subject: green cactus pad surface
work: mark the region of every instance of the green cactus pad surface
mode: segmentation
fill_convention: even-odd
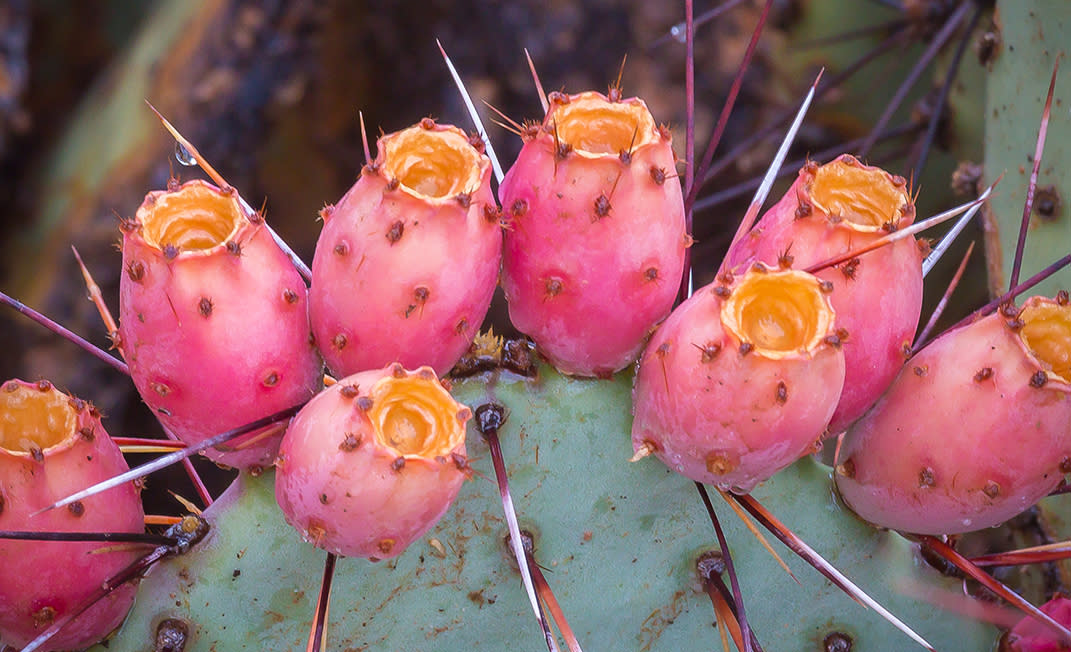
[[[492,399],[509,408],[509,419],[499,433],[521,526],[535,534],[535,555],[584,649],[589,652],[721,649],[713,609],[694,570],[697,555],[717,548],[715,534],[692,483],[651,458],[630,464],[630,376],[621,374],[613,381],[569,380],[544,367],[536,381],[502,375],[457,383],[454,395],[474,408]],[[328,650],[546,650],[505,541],[506,527],[487,445],[470,425],[468,449],[476,473],[442,522],[394,561],[377,563],[355,558],[339,560],[330,609]],[[305,650],[326,554],[303,542],[283,520],[273,497],[273,474],[241,477],[205,514],[214,529],[193,551],[158,566],[142,582],[135,610],[107,649],[111,652],[150,650],[157,624],[168,617],[187,620],[191,635],[185,651]],[[848,512],[834,496],[828,468],[806,459],[776,476],[753,492],[760,501],[841,570],[941,650],[989,650],[997,634],[992,627],[958,617],[916,597],[922,593],[961,600],[961,582],[941,577],[920,559],[910,543],[893,533],[872,528]],[[770,537],[771,542],[792,569],[800,584],[783,571],[717,495],[713,496],[737,564],[749,620],[765,650],[820,650],[825,636],[838,631],[852,637],[854,652],[921,650],[872,611],[859,606]]]

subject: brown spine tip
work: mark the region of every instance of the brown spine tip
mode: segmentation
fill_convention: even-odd
[[[129,278],[135,282],[139,282],[144,278],[145,270],[144,264],[140,261],[134,260],[127,265],[126,270]]]
[[[627,166],[631,165],[632,161],[632,153],[626,150],[619,151],[619,159],[623,165]]]
[[[819,286],[820,291],[827,294],[834,292],[834,284],[830,281],[826,280],[821,282]]]
[[[856,278],[858,268],[861,262],[860,258],[856,257],[851,259],[840,268],[842,273],[847,279],[852,280]]]
[[[207,318],[211,315],[214,307],[212,300],[207,297],[201,297],[198,304],[198,312],[202,317]]]
[[[266,387],[273,387],[278,384],[279,379],[279,375],[276,371],[271,371],[266,375],[262,381],[262,384]]]
[[[341,386],[339,391],[342,396],[347,399],[351,399],[356,398],[359,394],[359,387],[354,384],[346,384]]]
[[[391,373],[394,378],[405,378],[407,375],[405,368],[399,363],[396,362],[391,364]]]
[[[31,445],[29,449],[30,454],[34,461],[41,463],[44,461],[44,457],[42,449],[35,445]]]
[[[370,410],[373,406],[373,399],[368,396],[362,396],[357,399],[356,404],[358,408],[362,411],[366,412]]]
[[[464,192],[456,195],[455,199],[462,208],[467,210],[471,206],[472,197],[471,193]]]
[[[712,290],[713,294],[717,297],[721,299],[727,299],[731,296],[732,292],[730,288],[722,285],[716,285]]]
[[[232,240],[227,242],[225,246],[226,251],[230,254],[236,256],[240,256],[242,253],[242,247],[240,243]]]
[[[429,289],[425,286],[417,286],[414,290],[413,294],[414,298],[418,303],[422,304],[426,302],[430,295]]]
[[[1032,388],[1041,388],[1045,386],[1048,380],[1048,376],[1046,372],[1042,370],[1037,370],[1031,377],[1029,383]]]
[[[339,445],[339,450],[343,452],[351,452],[359,446],[362,438],[353,433],[346,433],[344,439]]]
[[[396,472],[399,472],[405,467],[406,461],[405,457],[399,456],[392,461],[391,465],[391,469]]]
[[[162,382],[153,382],[151,385],[152,389],[159,395],[162,397],[165,397],[170,394],[171,390],[169,386]]]
[[[91,442],[95,439],[95,435],[93,427],[86,426],[79,429],[79,435],[86,441]]]
[[[644,279],[648,282],[652,282],[658,280],[659,276],[657,267],[651,267],[647,268],[644,272]]]
[[[1071,473],[1071,456],[1065,456],[1060,460],[1059,468],[1061,472],[1066,474]]]
[[[708,342],[703,345],[694,345],[700,350],[701,354],[700,361],[705,364],[712,362],[717,357],[721,350],[721,345],[714,342]]]
[[[179,253],[179,248],[173,244],[169,243],[164,245],[162,252],[165,258],[170,261],[175,259]]]
[[[717,475],[724,475],[731,472],[737,468],[738,464],[730,457],[726,453],[719,451],[715,451],[708,454],[705,461],[706,468],[711,473]]]
[[[483,214],[485,220],[491,223],[497,223],[501,221],[502,213],[502,209],[494,204],[483,204]]]
[[[298,293],[291,289],[287,288],[283,290],[283,295],[284,301],[288,304],[294,304],[298,302],[299,298]]]
[[[798,205],[794,213],[794,219],[802,219],[810,216],[813,212],[813,208],[811,204],[804,200],[800,200]]]
[[[649,174],[654,183],[659,186],[662,186],[665,182],[667,178],[667,174],[665,168],[652,165],[649,170]]]
[[[1,390],[7,393],[13,393],[19,391],[19,386],[17,382],[13,380],[9,380],[4,382],[0,389]]]
[[[392,223],[385,236],[392,245],[399,241],[404,233],[404,224],[401,220],[397,220]]]
[[[848,329],[841,327],[835,330],[835,334],[838,339],[842,342],[847,341],[850,336]]]
[[[48,392],[52,390],[53,386],[50,381],[42,379],[42,380],[37,381],[36,385],[35,385],[38,390],[42,392]]]
[[[343,257],[349,254],[349,246],[347,240],[340,240],[333,249],[333,252],[337,255]],[[388,234],[388,238],[390,237]]]
[[[840,348],[842,343],[841,339],[836,334],[832,334],[825,337],[823,340],[826,344],[834,348]]]
[[[348,339],[344,333],[337,333],[332,339],[332,345],[335,349],[340,350],[344,349],[346,347]]]
[[[419,126],[425,130],[431,130],[435,128],[436,124],[435,120],[430,117],[425,117],[420,120]]]
[[[849,458],[842,463],[836,466],[835,470],[837,474],[850,479],[855,477],[856,473],[855,464],[853,459]]]
[[[395,539],[385,539],[387,538],[381,540],[377,543],[377,547],[384,555],[389,554],[395,545]]]
[[[1000,484],[994,481],[990,480],[985,485],[982,490],[985,495],[990,498],[993,499],[997,498],[1001,493],[1001,488]]]
[[[974,382],[979,383],[989,379],[993,376],[993,369],[989,367],[984,367],[974,375]]]
[[[545,282],[545,292],[546,296],[551,297],[557,296],[563,289],[563,283],[558,277],[552,277]]]
[[[788,399],[788,393],[787,386],[784,381],[779,381],[777,385],[775,397],[777,403],[784,405]]]
[[[935,486],[935,473],[933,469],[929,467],[921,469],[918,476],[918,484],[919,488],[929,488]]]
[[[70,514],[75,517],[81,517],[85,513],[85,509],[84,504],[80,501],[75,501],[67,505],[67,508]]]
[[[743,342],[740,344],[739,351],[740,355],[744,356],[749,354],[754,348],[754,344],[747,342]]]
[[[609,197],[604,193],[600,193],[600,194],[593,203],[594,213],[594,217],[593,221],[597,221],[608,216],[612,208]]]
[[[789,249],[786,250],[778,254],[777,264],[780,269],[787,269],[791,268],[794,262],[794,257],[789,253]]]
[[[400,181],[398,178],[394,177],[387,182],[386,189],[388,192],[397,190],[400,185]]]
[[[484,154],[486,147],[484,140],[479,133],[472,133],[467,135],[467,143],[480,154]]]
[[[326,493],[321,493],[319,497],[319,501],[323,504],[325,505],[329,503],[328,497]]]
[[[1069,302],[1069,294],[1067,290],[1059,290],[1056,296],[1056,300],[1059,306],[1067,306]]]
[[[139,222],[135,219],[131,218],[121,218],[119,224],[120,232],[127,233],[131,233],[137,230],[140,226]],[[145,199],[149,200],[151,196]]]
[[[510,215],[515,218],[524,216],[527,212],[529,207],[528,201],[522,198],[518,198],[510,206]]]
[[[468,329],[468,320],[463,318],[456,323],[454,331],[458,335],[464,335]]]

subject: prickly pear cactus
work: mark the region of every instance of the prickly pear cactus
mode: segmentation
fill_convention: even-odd
[[[698,556],[717,547],[713,531],[692,484],[653,459],[630,464],[630,378],[624,374],[612,381],[569,380],[544,367],[536,381],[509,377],[465,381],[454,388],[457,399],[473,407],[493,399],[508,407],[510,415],[500,434],[521,526],[534,534],[535,555],[585,650],[679,650],[716,647],[719,635],[712,626],[712,610],[695,569]],[[329,650],[538,650],[546,648],[504,540],[506,529],[486,443],[470,427],[467,446],[477,475],[467,483],[443,522],[394,561],[374,563],[359,559],[341,559],[334,579],[328,644]],[[196,549],[157,568],[142,582],[135,610],[107,649],[112,652],[149,650],[158,624],[171,617],[187,620],[190,636],[185,652],[216,650],[304,650],[320,584],[324,554],[304,543],[284,521],[275,503],[271,473],[258,478],[244,476],[205,513],[214,530]],[[851,514],[832,496],[829,469],[807,458],[759,487],[754,495],[828,559],[941,650],[987,650],[995,638],[995,629],[934,608],[916,596],[960,591],[960,582],[943,578],[919,559],[910,543],[893,533],[872,528]],[[765,649],[791,652],[820,649],[826,636],[837,631],[852,638],[854,651],[905,650],[914,645],[873,612],[860,607],[773,541],[801,584],[789,577],[721,502],[718,506],[741,578],[748,616]]]

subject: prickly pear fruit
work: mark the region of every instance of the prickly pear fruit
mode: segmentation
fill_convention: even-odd
[[[637,454],[653,452],[669,467],[694,480],[743,493],[816,448],[823,435],[841,391],[844,378],[844,359],[834,328],[834,312],[822,281],[807,273],[793,270],[776,271],[759,264],[737,279],[725,274],[680,305],[655,333],[642,356],[634,390],[632,441]]]
[[[1055,633],[1046,625],[1031,616],[1025,616],[1011,629],[1006,638],[1006,646],[1002,645],[999,650],[1010,652],[1071,652],[1071,646],[1058,640]],[[1058,595],[1040,607],[1041,611],[1063,625],[1067,626],[1071,625],[1071,599]]]
[[[257,214],[247,215],[236,197],[200,180],[187,182],[175,190],[149,192],[133,220],[123,220],[123,265],[120,289],[120,341],[138,392],[164,425],[189,444],[308,400],[320,385],[322,364],[310,341],[306,286]],[[278,427],[254,433],[206,453],[214,461],[240,468],[271,465],[282,433]]]
[[[144,514],[137,488],[129,483],[59,509],[32,516],[34,512],[92,484],[128,470],[125,460],[102,426],[98,411],[86,402],[63,394],[46,381],[31,383],[11,379],[0,386],[0,530],[30,530],[44,532],[143,532]],[[103,543],[0,540],[0,648],[5,644],[20,648],[87,600],[109,578],[145,552]],[[108,595],[71,622],[49,641],[47,649],[82,649],[102,639],[120,624],[134,601],[135,587],[127,584]]]
[[[836,484],[848,505],[861,517],[877,525],[920,534],[952,534],[994,526],[1023,511],[1055,488],[1071,468],[1071,310],[1064,295],[1057,301],[1032,296],[1018,313],[1014,305],[940,336],[911,359],[876,405],[849,429],[837,460]]]
[[[637,357],[652,326],[669,314],[679,286],[687,244],[681,188],[675,173],[675,159],[668,130],[657,126],[642,99],[610,99],[595,91],[577,95],[551,94],[552,105],[541,127],[531,127],[525,134],[525,144],[499,189],[507,224],[502,279],[512,324],[534,339],[542,353],[563,373],[586,376],[606,376],[626,366]]]
[[[316,247],[309,309],[317,344],[329,367],[341,376],[378,368],[396,361],[411,369],[424,364],[445,374],[470,346],[489,308],[500,267],[502,241],[498,209],[490,188],[490,162],[460,129],[425,119],[416,126],[379,138],[376,162],[364,168],[359,179],[335,206],[322,210],[324,226]]]
[[[295,416],[284,437],[277,465],[275,494],[287,522],[312,544],[339,555],[383,559],[397,556],[438,521],[448,509],[470,472],[465,454],[465,426],[472,412],[452,398],[428,366],[409,373],[396,363],[383,369],[351,375],[317,395]]]
[[[741,269],[756,261],[805,268],[864,246],[894,230],[911,225],[916,211],[903,179],[845,154],[822,166],[811,162],[802,167],[794,184],[727,256],[727,269]],[[906,238],[837,266],[815,272],[818,277],[836,284],[831,300],[837,315],[837,326],[850,333],[844,344],[846,371],[844,389],[830,425],[830,433],[840,432],[863,414],[884,391],[905,362],[904,350],[911,345],[921,312],[923,294],[922,257],[914,238]]]

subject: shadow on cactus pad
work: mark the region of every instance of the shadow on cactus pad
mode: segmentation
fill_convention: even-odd
[[[535,555],[584,648],[589,651],[718,649],[720,639],[711,605],[694,570],[698,556],[717,547],[714,532],[691,483],[652,458],[630,464],[630,376],[621,373],[614,381],[569,380],[544,367],[538,381],[509,378],[470,380],[456,384],[455,397],[474,408],[493,398],[511,411],[500,435],[521,526],[534,534]],[[487,446],[470,424],[468,446],[475,474],[441,523],[390,563],[342,558],[337,568],[330,608],[329,650],[545,650],[545,645],[504,540],[506,528]],[[196,549],[153,570],[142,582],[135,610],[108,648],[109,652],[143,651],[151,647],[157,625],[169,618],[187,621],[190,636],[184,652],[216,650],[303,650],[308,638],[325,557],[285,524],[273,497],[273,475],[243,476],[205,513],[214,530]],[[902,594],[898,588],[960,592],[960,582],[943,578],[919,560],[909,543],[892,532],[877,530],[854,517],[834,498],[829,469],[806,458],[757,488],[753,494],[828,559],[939,649],[989,650],[997,634],[991,626],[965,620]],[[851,638],[854,652],[911,650],[913,644],[873,612],[859,606],[772,540],[801,583],[794,582],[721,503],[719,507],[738,570],[750,622],[765,649],[790,652],[822,649],[823,639],[836,632]]]

